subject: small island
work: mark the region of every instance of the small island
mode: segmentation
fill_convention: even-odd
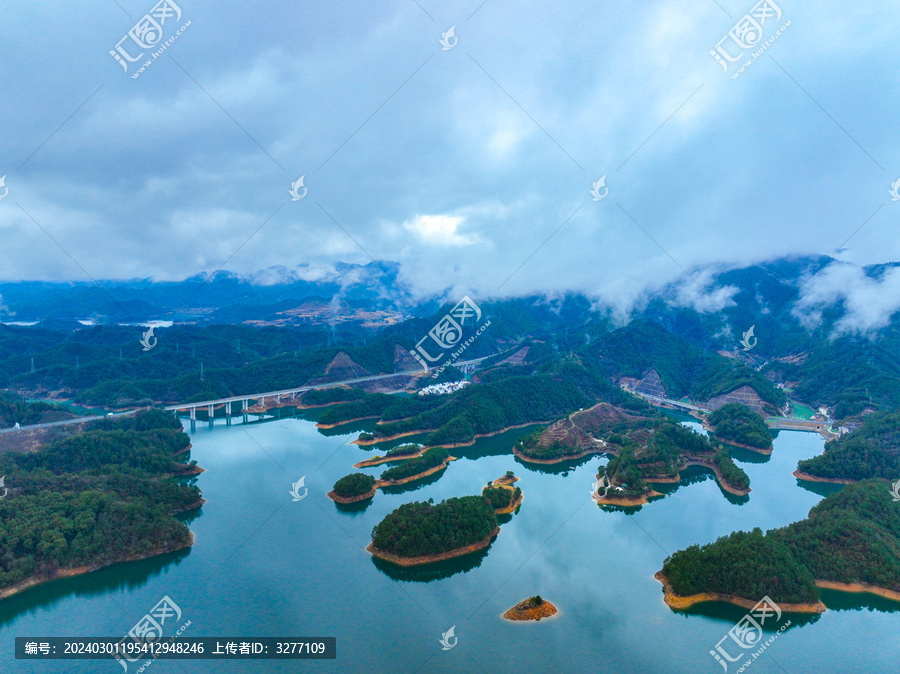
[[[880,478],[895,480],[900,477],[900,411],[874,413],[866,417],[861,426],[852,432],[826,442],[823,454],[810,459],[799,461],[795,477],[802,480],[847,484],[869,478]]]
[[[374,477],[363,473],[354,473],[340,478],[334,485],[333,490],[326,495],[337,503],[346,504],[353,503],[371,498],[375,495],[376,489],[375,485],[376,481]]]
[[[726,443],[767,455],[771,454],[773,447],[773,437],[762,416],[741,403],[727,403],[710,414],[707,419],[707,425],[715,436]]]
[[[548,601],[544,600],[540,595],[535,595],[519,603],[505,612],[503,618],[513,621],[528,621],[532,620],[539,621],[543,618],[547,618],[555,615],[559,612],[554,605]]]
[[[816,613],[826,610],[818,590],[825,588],[850,592],[864,592],[900,601],[900,523],[900,508],[895,507],[890,496],[890,485],[886,480],[872,479],[848,486],[824,499],[811,510],[807,519],[764,533],[758,528],[750,532],[736,532],[703,546],[694,545],[667,558],[656,577],[664,586],[666,604],[675,609],[684,609],[698,602],[723,601],[750,608],[762,597],[767,595],[785,611]]]
[[[417,480],[440,471],[452,461],[456,460],[456,457],[450,456],[447,450],[441,447],[436,447],[427,450],[416,458],[407,460],[400,464],[384,471],[377,483],[377,487],[398,485]]]
[[[433,563],[473,553],[486,548],[500,531],[494,510],[489,502],[483,496],[466,496],[457,498],[449,498],[435,505],[431,499],[427,502],[414,502],[402,505],[387,516],[373,528],[372,543],[366,548],[374,557],[402,566],[412,566]]]
[[[421,456],[426,449],[420,445],[413,443],[400,445],[387,451],[384,457],[377,455],[369,459],[353,464],[357,468],[369,467],[389,462],[393,462]]]
[[[513,513],[521,504],[523,500],[523,495],[522,490],[518,487],[513,487],[514,482],[518,480],[511,471],[507,471],[506,475],[490,483],[483,489],[482,494],[491,504],[496,514],[506,514]]]

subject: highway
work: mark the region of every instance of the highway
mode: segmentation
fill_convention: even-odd
[[[217,406],[238,401],[252,400],[289,395],[295,395],[306,391],[387,379],[406,375],[423,374],[426,370],[419,369],[411,371],[406,371],[310,385],[270,392],[247,394],[212,400],[198,402],[168,405],[163,408],[169,411],[187,410],[194,408]],[[103,415],[79,417],[71,419],[12,428],[0,429],[0,434],[78,424],[113,417],[125,416],[133,414],[138,410],[129,410]],[[457,367],[475,364],[494,356],[487,356],[465,361],[458,361],[452,364]],[[430,368],[429,371],[437,368]]]

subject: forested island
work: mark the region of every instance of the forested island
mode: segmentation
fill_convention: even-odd
[[[600,403],[589,409],[577,412],[545,429],[537,430],[523,437],[514,448],[514,453],[524,461],[540,463],[555,463],[597,453],[606,453],[612,457],[606,467],[601,468],[595,501],[614,505],[640,505],[657,494],[650,487],[651,483],[671,483],[680,481],[680,471],[690,465],[703,466],[713,471],[723,489],[735,495],[746,495],[749,491],[749,477],[733,462],[728,448],[649,409],[641,416],[607,403]]]
[[[861,426],[852,432],[827,442],[823,454],[810,459],[798,461],[798,470],[793,474],[799,479],[830,482],[845,483],[876,477],[893,480],[900,479],[900,410],[875,413],[867,416]]]
[[[519,480],[513,475],[512,471],[508,471],[505,476],[491,482],[483,489],[482,494],[491,504],[496,514],[508,514],[514,512],[522,502],[523,498],[522,490],[518,487],[513,487],[514,482]]]
[[[354,473],[341,478],[334,484],[333,490],[326,495],[337,503],[347,504],[352,503],[370,498],[375,495],[375,478],[369,475],[361,473]]]
[[[444,468],[451,461],[455,460],[444,447],[435,447],[425,451],[422,455],[412,459],[406,460],[399,464],[384,471],[378,483],[379,486],[400,484],[427,476]]]
[[[175,461],[173,456],[186,450],[190,443],[178,420],[164,410],[149,409],[127,417],[94,422],[87,431],[70,435],[60,430],[59,438],[29,453],[7,451],[0,455],[0,474],[4,475],[8,495],[0,501],[0,597],[8,596],[33,585],[63,576],[88,572],[116,562],[136,560],[185,548],[193,544],[190,530],[172,515],[199,507],[203,501],[198,487],[178,481],[175,476],[195,474],[199,469],[194,461],[184,465]]]
[[[674,483],[680,481],[680,471],[691,465],[702,466],[713,471],[722,489],[734,495],[746,495],[750,490],[749,476],[735,464],[728,449],[698,433],[664,417],[633,422],[613,433],[607,438],[607,451],[613,456],[603,470],[605,480],[603,497],[595,498],[599,503],[620,504],[624,500],[630,502],[646,502],[654,493],[650,487],[650,483]]]
[[[355,468],[369,467],[383,463],[399,461],[420,456],[426,451],[421,445],[415,444],[403,444],[386,451],[385,456],[376,455],[369,459],[354,464]]]
[[[714,411],[708,416],[707,421],[716,437],[728,443],[764,453],[770,454],[772,450],[773,437],[764,420],[759,414],[739,403],[728,403]]]
[[[372,531],[372,542],[366,549],[377,557],[402,566],[421,565],[472,553],[487,547],[500,530],[493,508],[488,500],[482,496],[466,496],[446,499],[435,505],[432,499],[426,502],[414,502],[402,505],[384,518]]]
[[[824,499],[811,510],[807,519],[764,533],[758,528],[750,532],[736,532],[703,546],[694,545],[667,558],[657,577],[666,587],[666,601],[674,608],[684,608],[701,601],[726,601],[751,608],[762,596],[768,596],[787,611],[820,612],[825,610],[818,588],[870,593],[900,601],[900,510],[892,501],[888,481],[873,479],[848,486]]]

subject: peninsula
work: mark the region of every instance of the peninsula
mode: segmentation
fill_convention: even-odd
[[[673,608],[681,609],[702,601],[724,601],[751,608],[762,596],[768,596],[786,610],[800,612],[820,612],[825,610],[818,589],[826,588],[852,592],[866,592],[900,602],[900,558],[896,552],[900,547],[900,509],[893,506],[888,481],[873,479],[850,485],[824,499],[811,510],[807,519],[764,533],[758,528],[750,532],[736,532],[703,546],[694,545],[667,558],[656,576],[664,585],[666,602]]]
[[[160,409],[149,409],[132,416],[93,422],[86,430],[46,444],[31,453],[7,452],[0,454],[0,474],[5,476],[6,497],[0,501],[0,515],[5,533],[0,540],[0,599],[32,586],[58,578],[87,573],[118,562],[139,560],[192,546],[193,537],[187,526],[172,515],[198,508],[204,503],[198,488],[175,478],[197,472],[196,462],[178,463],[173,458],[191,444],[176,418]]]

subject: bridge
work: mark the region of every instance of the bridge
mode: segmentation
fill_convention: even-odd
[[[236,414],[235,406],[238,402],[245,423],[249,414],[264,414],[271,409],[296,405],[303,393],[311,390],[331,388],[405,376],[426,374],[436,368],[430,368],[427,370],[421,369],[369,376],[331,382],[308,385],[282,390],[240,395],[206,401],[168,405],[163,408],[174,413],[187,412],[193,425],[197,421],[197,409],[206,411],[209,422],[213,423],[216,408],[224,408],[226,423],[230,425],[232,416]],[[485,356],[479,358],[453,363],[453,366],[468,374],[474,371],[474,365],[492,356]]]
[[[409,375],[425,374],[438,368],[429,368],[363,377],[353,379],[308,385],[283,390],[241,395],[206,401],[168,405],[163,408],[177,414],[183,411],[188,413],[193,425],[196,421],[198,409],[206,408],[209,422],[213,423],[216,409],[225,407],[226,411],[225,417],[228,424],[231,423],[235,403],[240,403],[240,410],[246,423],[248,414],[265,414],[267,410],[295,404],[301,394],[310,390],[329,388],[392,378]],[[131,415],[139,410],[128,410],[104,415],[87,416],[52,422],[10,428],[0,429],[0,434],[85,423],[106,418]],[[451,363],[467,375],[473,373],[476,364],[497,354]],[[272,398],[272,402],[267,407],[266,400]],[[255,401],[254,405],[250,406],[250,401]]]
[[[690,411],[710,412],[709,409],[681,401],[646,394],[623,387],[626,391],[647,400],[653,404],[675,407],[675,408]]]

